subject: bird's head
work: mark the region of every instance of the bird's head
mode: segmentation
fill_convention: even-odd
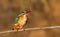
[[[25,11],[20,11],[19,14],[23,14],[27,15],[32,11],[30,10],[23,10]]]
[[[25,9],[24,14],[28,15],[31,11],[32,10],[26,10]]]

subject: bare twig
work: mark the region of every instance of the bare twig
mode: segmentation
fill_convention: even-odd
[[[46,27],[34,28],[26,28],[25,31],[34,30],[39,30],[50,29],[60,29],[60,26],[49,26],[51,27]],[[4,31],[0,32],[1,33],[7,33],[12,32],[16,32],[16,30],[7,30],[9,31]],[[21,29],[17,31],[23,31]]]

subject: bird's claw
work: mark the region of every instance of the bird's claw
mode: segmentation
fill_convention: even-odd
[[[20,29],[23,31],[25,31],[25,28]]]

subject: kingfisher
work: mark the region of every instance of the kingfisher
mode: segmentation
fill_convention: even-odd
[[[15,22],[13,28],[13,30],[16,30],[18,32],[19,29],[22,29],[22,31],[26,30],[23,28],[27,21],[27,15],[32,11],[28,10],[23,10],[25,11],[20,12],[18,16],[16,18],[14,22]]]

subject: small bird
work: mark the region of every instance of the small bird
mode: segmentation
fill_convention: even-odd
[[[22,31],[26,30],[23,28],[26,23],[27,19],[27,15],[31,12],[30,10],[26,10],[21,12],[20,12],[16,19],[15,18],[15,23],[13,27],[13,30],[16,30],[18,32],[19,29],[22,29]]]

